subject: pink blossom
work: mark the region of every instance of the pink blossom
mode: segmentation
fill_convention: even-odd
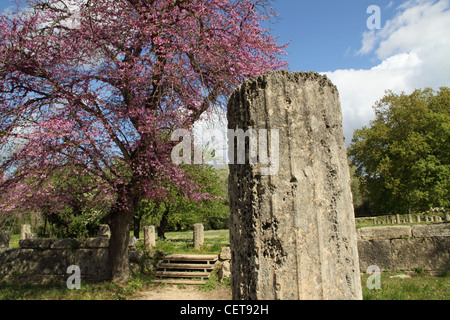
[[[260,26],[260,22],[271,16],[257,10],[266,0],[195,0],[185,1],[163,0],[121,0],[115,1],[93,0],[87,5],[76,2],[65,8],[59,0],[29,0],[36,9],[7,16],[0,14],[0,149],[9,150],[7,159],[0,162],[0,172],[9,173],[8,178],[0,178],[0,210],[11,210],[17,205],[38,207],[44,205],[57,208],[70,202],[68,195],[75,188],[83,188],[86,193],[98,190],[97,201],[113,206],[129,208],[132,200],[145,198],[164,199],[170,198],[170,189],[175,188],[189,199],[198,200],[209,198],[184,170],[172,163],[170,157],[173,145],[169,138],[171,131],[180,128],[189,129],[202,114],[213,106],[225,108],[221,103],[226,101],[232,90],[246,78],[287,66],[279,57],[284,54],[285,45],[278,45],[273,37]],[[79,175],[87,177],[92,183],[85,186],[80,184]],[[58,184],[51,178],[62,174],[67,178]]]

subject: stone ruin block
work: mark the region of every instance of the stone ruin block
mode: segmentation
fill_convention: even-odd
[[[21,224],[20,239],[20,240],[31,239],[32,239],[36,238],[36,234],[33,234],[31,231],[31,225],[29,224],[23,224],[22,226]]]
[[[0,249],[2,249],[9,248],[10,238],[10,232],[8,231],[0,231]]]
[[[198,250],[203,246],[204,242],[204,228],[203,224],[195,224],[194,226],[193,237],[194,249]]]
[[[155,226],[145,226],[144,229],[144,245],[148,250],[152,250],[156,245],[156,241]]]
[[[229,190],[231,216],[230,227],[230,237],[232,258],[231,281],[233,300],[362,299],[357,243],[349,171],[344,140],[340,102],[337,88],[324,76],[314,73],[277,71],[245,81],[230,97],[228,107],[228,130],[258,131],[258,145],[248,139],[245,143],[229,138],[229,159],[230,163]],[[246,164],[237,164],[238,145],[245,145]],[[259,146],[259,155],[255,164],[255,151]],[[278,136],[278,141],[273,139],[275,132]],[[276,170],[267,170],[269,166]]]
[[[109,225],[105,224],[101,224],[99,227],[98,234],[97,232],[97,237],[110,238],[111,234],[111,233]]]

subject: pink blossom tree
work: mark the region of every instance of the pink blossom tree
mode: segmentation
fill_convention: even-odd
[[[146,198],[160,199],[169,196],[167,180],[189,199],[200,200],[207,197],[180,167],[172,163],[170,155],[174,145],[170,138],[173,130],[180,128],[189,129],[202,114],[213,107],[223,107],[232,89],[245,78],[285,67],[280,58],[285,49],[261,26],[261,22],[272,15],[272,11],[263,0],[28,0],[27,6],[0,16],[0,152],[0,171],[8,176],[0,182],[0,194],[6,195],[0,207],[3,212],[19,207],[59,206],[69,200],[70,187],[64,193],[47,178],[62,171],[89,178],[95,185],[76,186],[86,188],[85,192],[97,191],[96,201],[104,202],[109,207],[107,215],[111,231],[109,255],[112,281],[123,281],[129,277],[128,258],[129,224],[140,201]]]

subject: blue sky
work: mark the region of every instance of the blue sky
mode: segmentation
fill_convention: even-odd
[[[376,4],[380,7],[382,20],[392,17],[394,11],[392,1],[368,0],[346,0],[340,1],[320,0],[310,1],[288,0],[274,0],[273,5],[279,15],[270,26],[272,34],[281,36],[278,41],[282,43],[291,42],[288,51],[289,55],[287,59],[290,63],[291,70],[314,71],[331,71],[346,68],[371,68],[374,63],[372,56],[361,57],[354,54],[361,48],[362,33],[367,30],[366,21],[372,15],[367,13],[368,6]]]
[[[384,96],[386,90],[391,90],[397,93],[411,93],[415,89],[432,88],[436,90],[443,86],[450,87],[450,0],[348,0],[336,1],[322,0],[310,1],[288,0],[274,0],[274,6],[279,15],[277,20],[270,26],[272,34],[279,35],[280,43],[291,42],[286,59],[290,62],[290,71],[315,71],[326,74],[339,89],[343,114],[344,130],[347,144],[350,143],[354,130],[369,124],[374,117],[373,105]],[[380,7],[381,29],[369,30],[366,21],[373,15],[366,12],[371,4]]]
[[[279,36],[279,43],[290,42],[287,59],[290,63],[290,71],[316,71],[327,75],[339,89],[343,115],[344,132],[347,144],[351,141],[354,130],[370,123],[374,116],[372,107],[376,101],[382,98],[386,90],[391,90],[397,93],[410,93],[415,89],[429,87],[436,89],[443,86],[450,86],[450,0],[319,0],[311,1],[289,0],[273,0],[273,6],[279,15],[269,26],[273,35]],[[366,21],[372,16],[366,12],[370,5],[377,5],[381,11],[381,30],[368,30]],[[0,11],[11,5],[10,0],[0,0]]]

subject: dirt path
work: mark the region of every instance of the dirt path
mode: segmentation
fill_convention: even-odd
[[[217,288],[212,291],[204,291],[200,290],[195,286],[191,286],[181,287],[175,286],[167,285],[163,287],[155,287],[152,291],[142,292],[132,300],[231,300],[231,293],[230,289],[222,288]]]

